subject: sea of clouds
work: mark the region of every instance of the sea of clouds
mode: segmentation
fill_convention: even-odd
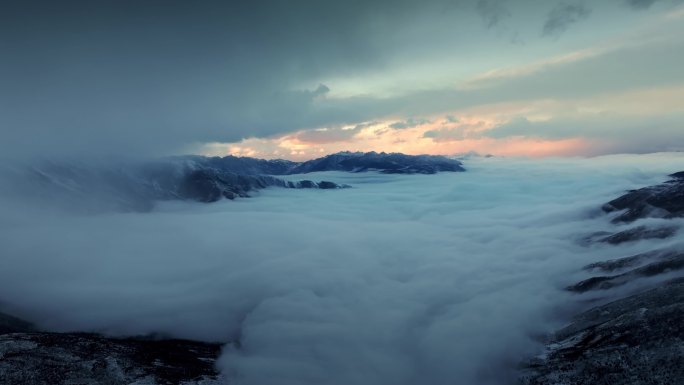
[[[40,327],[57,331],[96,331],[114,335],[167,334],[175,337],[228,342],[217,364],[232,384],[333,384],[338,385],[509,384],[519,362],[540,349],[540,337],[565,323],[572,297],[561,288],[584,277],[578,269],[590,262],[634,254],[679,241],[645,241],[619,246],[602,245],[582,246],[578,240],[595,231],[616,230],[599,206],[627,190],[666,181],[666,174],[684,169],[684,154],[652,154],[579,159],[524,160],[501,158],[473,158],[464,162],[468,172],[431,175],[386,175],[375,173],[321,173],[290,178],[336,181],[354,186],[350,189],[330,191],[269,188],[251,198],[207,204],[184,202],[160,202],[152,212],[77,214],[47,211],[7,200],[0,202],[0,309],[36,322]]]

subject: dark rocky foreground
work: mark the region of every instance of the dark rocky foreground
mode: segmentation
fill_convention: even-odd
[[[521,380],[521,384],[550,385],[556,384],[571,385],[601,385],[652,384],[673,385],[684,384],[684,279],[677,279],[645,292],[593,308],[577,316],[573,323],[557,332],[543,356],[528,363]]]
[[[678,246],[591,264],[582,268],[593,276],[569,286],[567,290],[576,294],[578,303],[584,303],[586,310],[575,316],[571,323],[551,336],[542,355],[524,363],[520,383],[526,385],[615,385],[640,384],[677,385],[684,384],[684,247]],[[609,213],[619,211],[612,222],[616,224],[627,223],[648,217],[673,218],[684,216],[684,171],[671,175],[674,179],[659,185],[631,191],[605,205],[603,210]],[[677,235],[678,227],[674,224],[654,228],[642,225],[613,233],[595,234],[583,240],[587,244],[594,242],[617,244],[645,239],[666,239]]]
[[[122,339],[104,337],[100,335],[80,333],[57,333],[37,332],[25,322],[12,317],[0,314],[0,320],[5,328],[0,331],[0,385],[90,385],[94,384],[121,385],[137,384],[142,385],[206,385],[222,383],[214,363],[220,352],[221,345],[183,340]]]

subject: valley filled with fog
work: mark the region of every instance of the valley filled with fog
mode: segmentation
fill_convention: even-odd
[[[217,366],[235,384],[265,384],[277,377],[279,384],[506,384],[521,360],[540,351],[540,337],[563,325],[578,302],[562,288],[583,278],[578,268],[592,262],[625,256],[681,243],[681,235],[667,240],[647,240],[620,245],[584,244],[581,240],[592,233],[608,230],[612,216],[601,212],[601,206],[626,190],[664,182],[668,174],[683,169],[684,155],[678,152],[643,155],[617,155],[586,159],[526,159],[473,157],[463,161],[466,172],[444,172],[432,175],[395,175],[375,173],[319,172],[305,177],[352,186],[338,190],[266,188],[247,198],[206,203],[179,201],[157,202],[150,212],[101,211],[90,213],[44,209],[49,203],[34,204],[16,197],[0,201],[0,254],[0,308],[52,331],[90,331],[119,336],[151,334],[226,343]],[[288,180],[303,180],[303,175],[287,175]],[[644,219],[637,222],[659,223],[660,219]]]

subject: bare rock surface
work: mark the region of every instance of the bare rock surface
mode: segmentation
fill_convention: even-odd
[[[593,295],[596,305],[576,315],[570,323],[549,337],[543,353],[523,364],[520,385],[684,385],[684,250],[671,247],[586,265],[583,270],[597,274],[570,286],[565,289],[577,294],[577,304],[587,303],[587,295]],[[647,217],[672,218],[684,216],[684,171],[670,175],[673,179],[663,184],[632,191],[604,205],[605,212],[622,211],[612,223],[630,222]],[[626,230],[593,234],[580,241],[586,245],[596,242],[614,245],[645,239],[664,239],[678,236],[678,227],[674,224],[657,227],[637,226]],[[632,283],[631,290],[619,291],[619,287]],[[637,285],[645,280],[649,284]],[[606,298],[613,298],[608,304]]]
[[[617,245],[622,243],[648,239],[664,239],[672,236],[679,230],[678,226],[665,226],[655,227],[640,226],[621,231],[607,236],[598,240],[601,242]]]
[[[673,385],[684,384],[684,279],[677,279],[654,289],[593,308],[577,316],[571,324],[555,333],[543,354],[526,364],[520,382],[526,385],[607,385],[652,384]]]
[[[602,207],[605,212],[623,211],[620,215],[613,219],[614,223],[625,222],[631,222],[640,218],[653,217],[671,218],[684,216],[684,170],[670,175],[672,179],[659,185],[646,187],[628,192],[624,195],[609,202]]]
[[[619,274],[595,276],[572,285],[566,289],[572,292],[582,293],[592,290],[605,290],[620,286],[638,279],[649,277],[671,272],[679,271],[684,269],[684,253],[672,251],[665,251],[658,255],[640,255],[589,265],[584,269],[597,269],[607,271],[612,271],[634,265],[647,260],[652,261],[642,266],[636,267]]]
[[[167,340],[123,339],[105,337],[98,334],[31,332],[28,333],[10,333],[0,335],[0,383],[6,385],[86,385],[96,384],[119,385],[129,384],[150,385],[201,385],[220,384],[220,379],[214,363],[220,352],[221,344],[171,339]]]

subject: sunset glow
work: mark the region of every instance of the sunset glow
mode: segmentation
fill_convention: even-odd
[[[659,87],[648,87],[616,93],[608,93],[576,99],[546,99],[497,103],[477,106],[444,114],[377,121],[363,122],[353,125],[316,128],[263,138],[251,138],[233,143],[210,143],[199,147],[199,152],[212,156],[232,155],[276,159],[305,160],[340,151],[352,151],[401,152],[409,154],[425,154],[458,155],[472,152],[484,155],[537,157],[558,156],[590,156],[613,152],[627,152],[633,137],[651,125],[657,129],[668,116],[676,117],[684,113],[684,83]],[[536,127],[534,131],[496,135],[497,131],[522,120]],[[576,129],[569,135],[557,133],[557,120],[573,122],[578,127],[570,126],[565,130]],[[612,137],[616,129],[625,132],[625,137]],[[612,124],[611,120],[619,119],[630,123]],[[581,128],[591,124],[595,126],[593,132]]]

